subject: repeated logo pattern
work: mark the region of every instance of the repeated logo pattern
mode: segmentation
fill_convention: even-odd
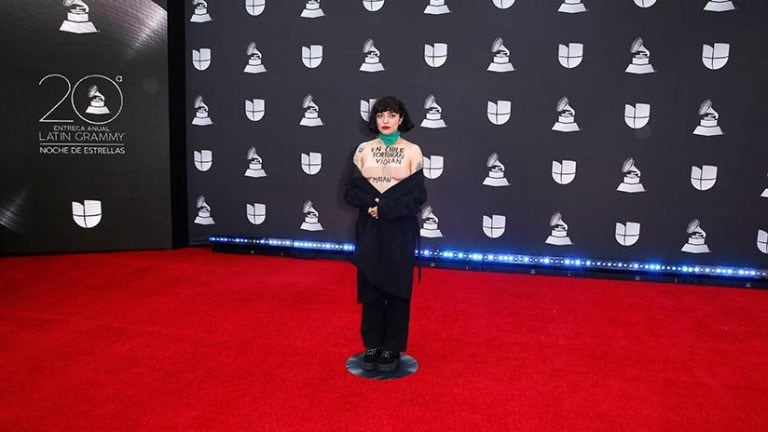
[[[513,90],[519,76],[537,68],[524,41],[516,39],[503,28],[494,29],[495,39],[475,48],[475,55],[460,51],[461,46],[450,39],[439,39],[450,33],[436,34],[434,39],[413,40],[412,47],[391,47],[385,34],[370,31],[356,37],[346,51],[320,38],[308,28],[306,36],[311,39],[296,47],[276,50],[273,42],[265,40],[263,47],[273,65],[268,69],[264,61],[266,57],[254,41],[233,41],[233,46],[246,46],[245,58],[239,63],[242,71],[255,83],[263,73],[283,74],[286,64],[298,64],[294,57],[291,63],[284,57],[301,53],[302,82],[292,84],[305,98],[292,101],[296,110],[287,110],[283,107],[290,102],[270,100],[270,115],[265,122],[266,99],[252,97],[245,99],[245,116],[249,124],[268,122],[273,118],[290,119],[310,136],[319,137],[325,123],[320,109],[333,124],[339,112],[354,113],[355,106],[341,106],[322,75],[324,59],[331,63],[334,56],[346,56],[344,62],[350,70],[367,80],[368,94],[358,94],[360,119],[367,123],[375,100],[369,96],[389,87],[383,85],[416,73],[412,70],[402,70],[402,57],[418,51],[416,59],[425,76],[421,95],[408,95],[413,101],[424,97],[422,106],[410,104],[411,116],[418,129],[429,137],[444,137],[460,127],[480,130],[509,131],[510,142],[486,143],[481,155],[477,155],[472,142],[466,145],[466,160],[459,161],[455,153],[444,152],[437,138],[424,147],[423,172],[428,182],[437,185],[453,182],[473,183],[473,188],[503,199],[505,191],[518,190],[518,185],[530,184],[517,173],[516,159],[520,146],[546,145],[541,143],[515,143],[514,120],[531,112],[532,106],[519,103],[513,92],[485,95],[485,107],[450,104],[449,92],[440,80],[442,71],[458,65],[475,68],[495,83],[508,82]],[[642,82],[647,93],[627,92],[623,112],[619,113],[621,105],[610,107],[613,115],[597,119],[593,102],[565,79],[551,87],[562,96],[547,103],[553,111],[535,113],[552,127],[541,134],[564,143],[560,155],[552,155],[540,168],[542,175],[553,179],[549,186],[565,194],[578,188],[594,173],[595,165],[569,154],[566,146],[576,147],[579,136],[584,136],[579,119],[587,130],[623,120],[628,129],[622,127],[626,134],[636,141],[631,150],[624,149],[618,160],[607,161],[602,174],[604,191],[630,203],[649,197],[665,187],[664,182],[691,182],[688,188],[694,201],[724,188],[732,175],[715,160],[703,158],[686,162],[689,172],[665,173],[660,171],[658,159],[649,158],[648,143],[641,142],[657,124],[669,119],[663,117],[670,107],[658,104],[653,95],[656,76],[667,78],[668,59],[672,54],[664,41],[649,28],[641,28],[644,34],[633,33],[619,53],[592,51],[592,42],[578,34],[567,35],[546,54],[560,74],[586,74],[586,69],[613,63],[615,78]],[[452,206],[446,201],[435,200],[422,207],[419,215],[421,236],[427,239],[449,239],[455,234],[457,214],[465,214],[469,225],[461,229],[480,233],[495,243],[514,239],[518,227],[507,224],[509,215],[493,209],[480,210],[463,205],[461,198]],[[720,116],[710,96],[723,103],[725,115],[732,110],[732,101],[724,98],[722,88],[704,87],[691,106],[679,105],[680,116],[676,127],[693,139],[715,144],[724,133]],[[592,239],[579,236],[589,209],[562,206],[554,201],[538,223],[541,228],[540,247],[576,249],[576,242],[586,246]],[[741,59],[731,42],[738,39],[701,40],[687,55],[698,69],[686,72],[706,75],[727,73]],[[267,167],[275,178],[284,176],[273,167],[276,152],[267,150],[269,145],[284,146],[283,153],[289,154],[292,142],[270,144],[255,131],[253,136],[243,138],[245,158],[236,157],[243,162],[244,178],[257,179],[267,178]],[[299,160],[297,173],[313,181],[323,179],[339,156],[337,145],[322,141],[326,135],[311,142],[313,151],[302,146],[291,155],[293,165]],[[609,237],[613,229],[614,248],[642,247],[654,235],[655,224],[648,224],[628,210],[604,229]],[[704,226],[710,218],[703,206],[698,214],[689,214],[679,228],[679,238],[674,239],[668,248],[688,254],[707,254],[712,252]],[[296,197],[295,216],[280,214],[278,218],[293,217],[296,227],[306,233],[325,231],[318,208],[329,209],[337,203],[310,198],[309,190],[289,193]],[[336,14],[346,5],[328,4],[328,11],[323,10],[320,0],[297,1],[294,18],[303,22],[314,21],[313,30]],[[70,9],[60,31],[80,33],[97,30],[90,21],[87,6],[80,0],[65,0]],[[206,148],[195,148],[191,154],[194,167],[199,175],[207,175],[219,168],[221,152],[232,150],[217,143]],[[562,20],[590,18],[592,8],[609,7],[597,1],[593,6],[591,0],[561,0],[551,12]],[[192,0],[193,12],[189,19],[191,31],[216,25],[213,14],[217,8],[231,7],[223,2]],[[260,196],[244,196],[247,221],[254,226],[267,226],[267,206],[275,213],[273,204]],[[458,4],[454,11],[451,0],[423,0],[426,22],[439,23],[444,15],[463,13]],[[213,58],[212,48],[202,47],[190,50],[191,74],[209,74]],[[194,93],[192,126],[215,126],[211,109],[200,94]],[[96,226],[101,217],[100,209],[73,202],[73,217],[80,227]],[[728,0],[702,0],[692,7],[693,11],[725,13],[737,10],[736,2]],[[365,15],[372,20],[389,13],[395,5],[385,0],[361,0]],[[212,205],[200,194],[195,201],[196,215],[193,223],[201,226],[214,224]],[[245,0],[245,12],[256,21],[270,13],[269,0]],[[105,114],[104,97],[95,86],[87,93],[90,99],[89,114]],[[492,0],[485,5],[498,13],[511,14],[518,10],[515,0]],[[634,13],[647,14],[644,10],[662,8],[663,3],[656,0],[632,0]],[[759,253],[768,254],[768,230],[757,228],[756,244]],[[768,181],[756,189],[756,196],[768,199]],[[459,180],[455,176],[460,165],[474,173]],[[466,91],[476,83],[453,83],[456,92]],[[736,128],[738,120],[726,115],[724,128]],[[224,53],[217,51],[216,69],[225,64]],[[728,234],[710,227],[713,238],[726,238]],[[231,108],[215,105],[217,115],[231,112]],[[487,124],[476,123],[484,108]],[[445,217],[445,227],[441,229],[438,211]],[[226,64],[237,63],[230,53]],[[565,214],[574,221],[572,226],[565,222]],[[335,224],[326,212],[327,225]],[[643,176],[640,165],[647,170],[648,179]],[[265,150],[266,161],[256,148]],[[259,94],[260,86],[254,86],[254,94]],[[693,111],[702,98],[695,117]],[[586,46],[580,40],[590,44],[588,55]],[[233,78],[235,70],[225,72]],[[616,143],[607,142],[601,145],[610,146]],[[253,182],[269,182],[269,178]],[[214,152],[218,154],[214,167]],[[423,52],[423,62],[418,57]]]

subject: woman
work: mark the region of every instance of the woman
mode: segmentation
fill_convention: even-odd
[[[419,231],[416,214],[427,198],[422,169],[423,158],[419,146],[402,138],[400,133],[411,130],[414,126],[403,103],[393,96],[385,96],[378,100],[371,109],[368,128],[377,137],[358,146],[353,157],[352,173],[347,182],[344,196],[346,203],[359,209],[356,231],[356,247],[352,262],[357,266],[357,297],[362,306],[361,332],[365,350],[361,367],[366,370],[392,371],[399,365],[400,355],[406,348],[407,343],[415,250]]]

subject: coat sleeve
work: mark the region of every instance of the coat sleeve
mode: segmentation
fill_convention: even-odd
[[[411,216],[415,215],[426,201],[426,189],[422,181],[422,183],[413,188],[413,190],[390,200],[382,199],[378,204],[378,212],[379,218],[386,220],[394,219],[405,216]]]
[[[357,185],[356,185],[351,176],[349,177],[345,183],[344,200],[348,205],[358,208],[365,208],[374,207],[377,205],[376,200],[376,196],[363,190]]]

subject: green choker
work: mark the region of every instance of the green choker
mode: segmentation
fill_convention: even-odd
[[[398,130],[391,134],[387,134],[379,133],[378,138],[388,147],[394,145],[399,138],[400,136],[400,131]]]

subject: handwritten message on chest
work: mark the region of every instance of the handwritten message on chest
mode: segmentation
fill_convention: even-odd
[[[401,147],[393,147],[375,146],[371,148],[371,156],[376,163],[382,165],[402,165],[405,158],[405,149]]]

